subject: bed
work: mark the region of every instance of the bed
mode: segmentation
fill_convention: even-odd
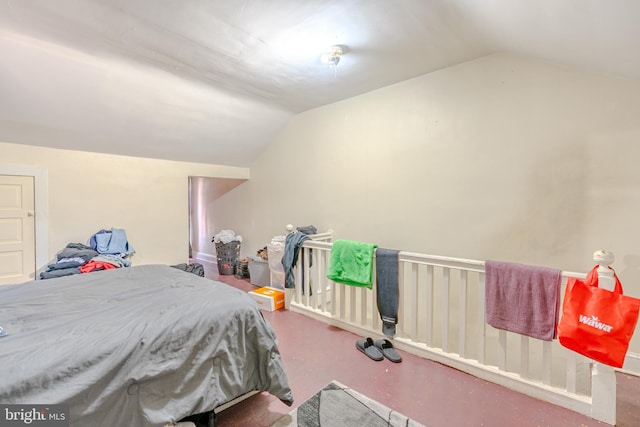
[[[278,349],[276,336],[251,297],[236,288],[164,265],[144,265],[0,287],[0,323],[8,334],[0,339],[0,401],[4,404],[68,404],[71,426],[158,426],[177,421],[189,415],[208,412],[252,391],[268,391],[289,406],[293,400]]]

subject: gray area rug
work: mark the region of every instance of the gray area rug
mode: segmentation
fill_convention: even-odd
[[[278,420],[272,427],[291,427],[295,426],[304,427],[383,427],[387,426],[398,427],[424,427],[423,425],[359,393],[336,381],[332,381],[320,391],[289,413]]]

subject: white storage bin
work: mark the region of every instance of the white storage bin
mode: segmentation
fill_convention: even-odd
[[[270,285],[270,272],[269,265],[268,261],[255,257],[249,257],[249,267],[250,283],[256,286],[260,286],[261,287]]]
[[[270,286],[274,288],[284,289],[285,277],[284,268],[282,264],[282,258],[284,254],[286,237],[287,236],[282,235],[278,236],[275,236],[267,246],[267,250],[269,262],[270,276]]]

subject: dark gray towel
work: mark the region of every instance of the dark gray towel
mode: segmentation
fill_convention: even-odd
[[[382,330],[384,335],[391,338],[395,336],[398,312],[399,295],[398,284],[398,275],[399,271],[398,258],[399,251],[390,249],[378,248],[376,251],[377,301],[378,310],[383,323]]]

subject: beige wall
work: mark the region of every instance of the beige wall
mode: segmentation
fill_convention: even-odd
[[[86,243],[91,235],[100,229],[115,227],[125,229],[130,242],[137,251],[132,260],[134,265],[157,263],[173,264],[187,261],[189,238],[188,215],[188,176],[201,176],[246,179],[250,176],[248,169],[242,168],[158,160],[35,147],[0,142],[0,170],[18,167],[43,169],[47,177],[48,229],[48,259],[52,259],[58,251],[70,242]]]
[[[250,255],[291,222],[295,225],[313,224],[322,231],[332,227],[336,238],[373,242],[381,246],[416,252],[483,260],[494,259],[585,272],[593,266],[592,253],[599,248],[613,251],[616,257],[615,266],[627,294],[640,298],[640,82],[584,72],[503,53],[468,62],[305,113],[293,118],[251,169],[252,179],[215,201],[210,211],[220,226],[233,229],[244,235],[243,252]],[[640,335],[636,332],[629,351],[640,355]]]
[[[288,223],[299,225],[315,224],[321,231],[332,228],[337,238],[374,242],[382,246],[410,251],[477,259],[497,259],[585,272],[592,266],[592,252],[603,247],[616,253],[615,266],[628,293],[640,297],[640,169],[636,164],[640,158],[640,82],[598,75],[501,53],[481,58],[298,115],[292,119],[261,158],[251,168],[252,179],[215,201],[211,211],[220,227],[233,229],[244,235],[243,252],[248,255],[264,245]]]

